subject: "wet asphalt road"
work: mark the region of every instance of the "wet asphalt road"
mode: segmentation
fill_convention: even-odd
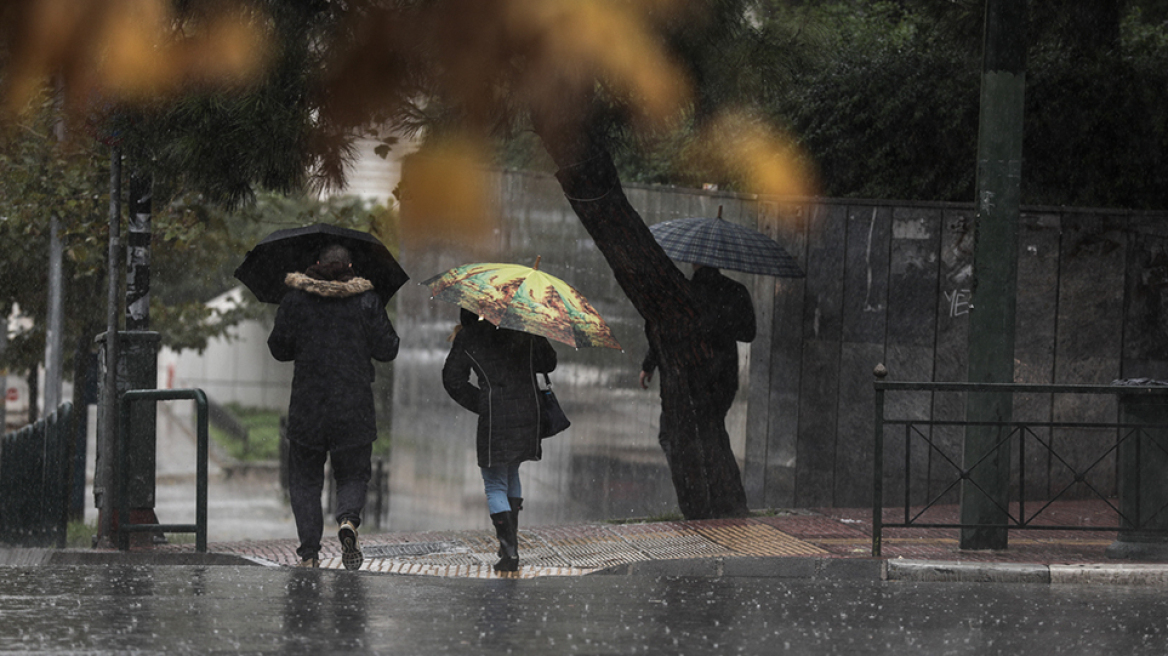
[[[610,576],[524,580],[475,580],[376,575],[360,572],[237,567],[41,567],[0,567],[0,652],[168,653],[551,654],[1055,654],[1161,654],[1168,651],[1168,595],[1158,588],[1021,584],[920,584],[814,580],[665,578]]]

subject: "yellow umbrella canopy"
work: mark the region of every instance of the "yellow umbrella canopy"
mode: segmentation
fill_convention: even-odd
[[[456,267],[420,283],[430,289],[433,298],[459,305],[497,326],[543,336],[576,347],[592,346],[621,349],[604,320],[581,293],[559,278],[540,271],[538,257],[533,267],[502,263],[474,263]]]

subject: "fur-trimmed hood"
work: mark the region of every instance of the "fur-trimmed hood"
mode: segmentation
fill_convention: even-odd
[[[319,280],[298,272],[293,272],[286,275],[285,284],[289,287],[327,298],[343,298],[357,295],[374,289],[373,284],[365,278],[355,277],[347,281],[339,281]]]

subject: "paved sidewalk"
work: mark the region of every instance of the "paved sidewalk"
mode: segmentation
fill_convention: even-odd
[[[749,519],[618,524],[598,523],[563,526],[521,526],[520,536],[521,571],[510,575],[492,571],[497,543],[491,530],[412,533],[365,533],[361,536],[366,558],[363,569],[369,572],[471,578],[569,576],[596,574],[665,574],[699,576],[850,577],[940,581],[1092,582],[1168,585],[1168,564],[1110,560],[1104,553],[1117,534],[1103,531],[1011,531],[1006,551],[960,551],[956,529],[884,529],[881,558],[873,558],[871,508],[791,510]],[[92,550],[53,551],[0,548],[0,565],[32,565],[50,563],[258,564],[287,567],[297,562],[294,522],[271,473],[238,471],[220,457],[212,459],[210,555],[195,554],[193,544],[169,545],[126,553]],[[173,522],[193,515],[194,440],[189,417],[172,413],[164,403],[159,423],[159,516]],[[1042,522],[1063,526],[1115,526],[1115,512],[1103,501],[1055,502],[1041,511]],[[914,522],[956,523],[957,506],[936,506]],[[323,567],[342,569],[335,535],[325,532]],[[904,508],[884,510],[885,523],[904,522]],[[1027,516],[1042,506],[1013,509],[1015,516]]]
[[[1117,536],[1114,532],[1054,530],[1012,531],[1007,551],[961,551],[956,529],[884,529],[881,559],[871,557],[871,511],[867,509],[791,510],[747,519],[612,524],[602,523],[565,526],[523,526],[520,531],[521,571],[509,575],[492,571],[497,544],[492,531],[445,531],[418,533],[367,533],[361,536],[366,559],[361,569],[371,572],[470,578],[572,576],[600,573],[614,574],[651,573],[703,576],[829,576],[843,572],[895,580],[945,580],[1085,583],[1090,582],[1168,585],[1168,564],[1110,560],[1104,552]],[[297,562],[294,539],[212,543],[209,551],[245,557],[261,564],[289,566]],[[1062,502],[1044,510],[1045,521],[1065,526],[1107,526],[1111,509],[1103,502]],[[327,532],[321,566],[340,570],[339,547]],[[956,520],[956,506],[931,509],[929,519],[937,523]],[[193,551],[191,545],[170,545],[154,550],[160,553]],[[885,521],[896,521],[897,515],[889,509]]]
[[[494,573],[497,544],[492,530],[474,530],[407,533],[365,533],[360,537],[366,558],[361,569],[373,573],[472,578],[525,578],[603,574],[639,574],[718,577],[733,576],[796,578],[858,578],[909,581],[971,581],[1128,584],[1168,586],[1168,564],[1108,559],[1105,550],[1117,537],[1114,531],[1011,530],[1007,551],[962,551],[956,529],[884,529],[881,558],[872,557],[871,509],[820,509],[789,511],[743,519],[612,524],[598,523],[563,526],[522,526],[520,532],[521,571],[514,573]],[[251,564],[288,567],[298,562],[292,537],[243,541],[211,541],[208,554],[196,554],[192,544],[174,544],[127,552],[91,550],[0,550],[0,565],[141,563],[145,564]],[[1061,526],[1114,526],[1111,507],[1101,502],[1057,502],[1043,511],[1044,521]],[[326,531],[322,561],[323,568],[342,569],[337,541]],[[931,509],[925,519],[935,523],[956,522],[956,505]],[[885,511],[885,522],[903,521],[903,509]]]

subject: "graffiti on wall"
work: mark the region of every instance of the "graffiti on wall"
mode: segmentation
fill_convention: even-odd
[[[968,314],[972,306],[971,302],[972,298],[972,294],[970,289],[953,289],[955,290],[943,292],[945,298],[948,306],[949,316],[952,318]]]

